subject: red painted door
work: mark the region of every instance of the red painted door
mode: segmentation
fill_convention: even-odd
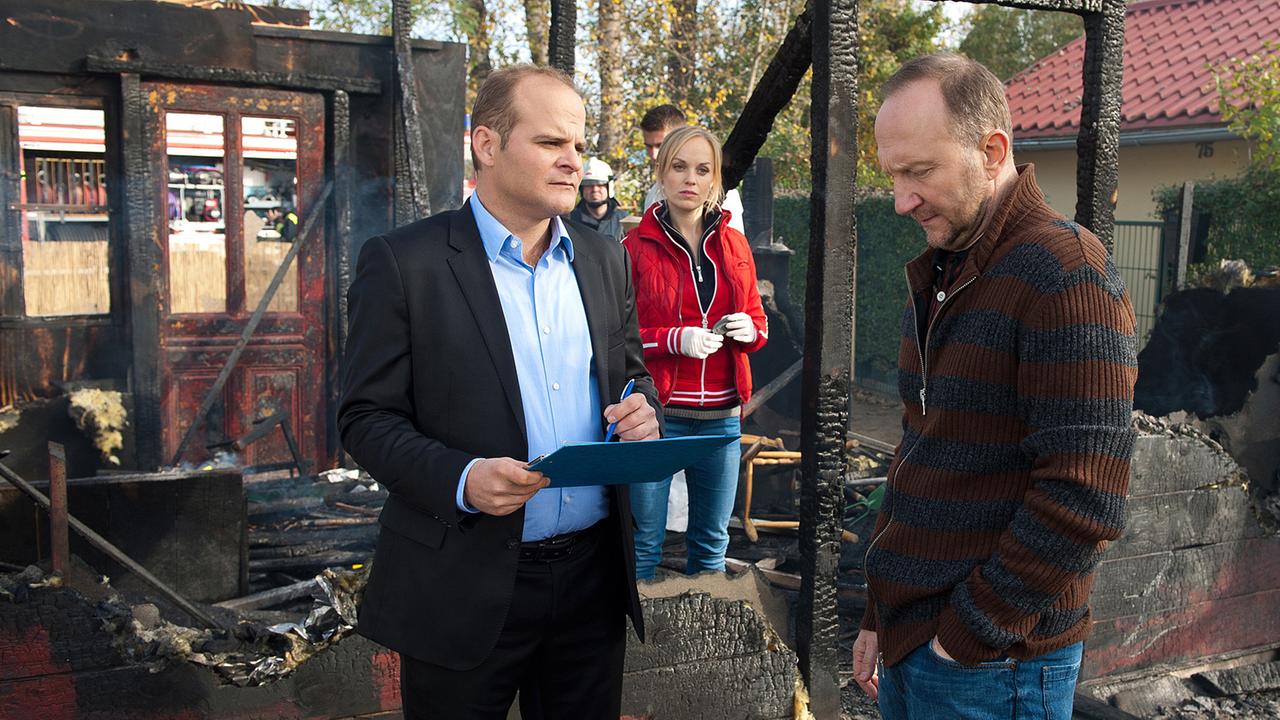
[[[258,420],[285,413],[304,456],[315,467],[324,465],[326,452],[324,375],[326,345],[323,217],[309,238],[301,235],[308,216],[324,210],[313,206],[323,182],[324,103],[319,95],[225,87],[148,83],[147,92],[157,131],[152,146],[162,241],[162,283],[160,343],[161,392],[164,456],[170,460],[293,242],[305,242],[269,304],[266,313],[207,418],[188,445],[182,461],[200,463],[214,455],[207,446],[244,436]],[[274,431],[229,460],[248,466],[275,463],[291,457],[282,433]]]

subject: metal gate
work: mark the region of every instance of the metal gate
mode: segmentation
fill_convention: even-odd
[[[1139,349],[1144,346],[1154,324],[1158,308],[1163,298],[1165,283],[1165,266],[1162,238],[1163,223],[1150,221],[1115,221],[1114,260],[1129,292],[1136,316]]]

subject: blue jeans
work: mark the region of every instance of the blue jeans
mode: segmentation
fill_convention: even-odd
[[[969,667],[943,658],[933,650],[930,643],[925,643],[892,667],[880,666],[879,698],[878,702],[883,720],[952,719],[979,720],[1071,720],[1076,682],[1082,658],[1083,643],[1077,643],[1029,660],[1014,660],[1006,658]]]
[[[724,569],[724,560],[729,538],[727,527],[736,496],[741,452],[740,443],[734,442],[685,469],[689,508],[686,541],[688,553],[687,574]],[[630,491],[632,512],[635,522],[636,575],[639,580],[652,580],[661,559],[667,516],[668,497],[671,481],[670,477],[658,482],[633,484]],[[666,437],[680,437],[700,435],[740,435],[740,417],[706,420],[666,417]]]

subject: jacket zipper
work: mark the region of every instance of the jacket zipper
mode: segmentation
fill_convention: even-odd
[[[939,309],[928,322],[924,339],[925,345],[921,346],[918,327],[917,306],[910,289],[910,280],[908,276],[908,286],[909,304],[912,314],[912,327],[916,335],[918,356],[921,364],[922,385],[919,395],[923,415],[927,414],[926,398],[927,394],[927,368],[924,350],[927,345],[933,323],[941,313],[944,305],[960,291],[976,280],[976,275],[946,295],[939,305]],[[884,511],[889,513],[889,519],[882,530],[875,535],[865,551],[863,569],[866,582],[869,602],[874,603],[874,594],[866,572],[870,553],[880,538],[887,533],[893,522],[891,503]],[[886,477],[886,491],[891,485],[893,479],[906,461],[918,446],[920,437],[903,456],[895,470],[893,477]]]
[[[682,246],[672,238],[667,237],[668,241],[677,246],[686,256],[690,270],[691,278],[696,277],[698,283],[702,282],[701,268],[700,264],[695,266],[688,249]],[[717,283],[707,309],[704,309],[699,296],[698,301],[701,318],[701,329],[708,330],[708,323],[707,310],[714,302],[719,283]],[[701,361],[700,378],[700,391],[699,406],[705,406],[705,382],[706,358]],[[677,304],[678,320],[682,323],[682,315],[683,295],[680,291],[677,296]],[[715,264],[707,253],[708,260]],[[671,387],[675,387],[675,376]],[[695,286],[695,297],[698,291]]]
[[[720,283],[716,282],[713,288],[713,294],[704,311],[699,296],[699,309],[703,310],[702,315],[702,327],[704,330],[708,328],[708,321],[707,312],[714,304],[716,296],[718,292]],[[706,366],[707,362],[705,358],[702,361],[700,384],[701,395],[699,405],[704,407],[706,403],[705,376]],[[713,274],[717,270],[714,260],[710,258],[710,254],[706,249],[706,243],[709,238],[704,238],[702,244],[702,251],[706,256],[712,267]],[[701,282],[700,263],[698,266],[699,282]]]

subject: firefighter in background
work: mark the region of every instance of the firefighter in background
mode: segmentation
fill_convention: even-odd
[[[286,212],[280,207],[272,207],[267,210],[267,217],[270,227],[278,233],[282,241],[291,242],[295,240],[298,231],[299,219],[295,211]]]
[[[593,157],[586,162],[583,177],[580,184],[581,200],[567,217],[617,241],[621,241],[622,235],[621,219],[627,215],[612,196],[610,184],[613,176],[610,166],[602,160]]]

